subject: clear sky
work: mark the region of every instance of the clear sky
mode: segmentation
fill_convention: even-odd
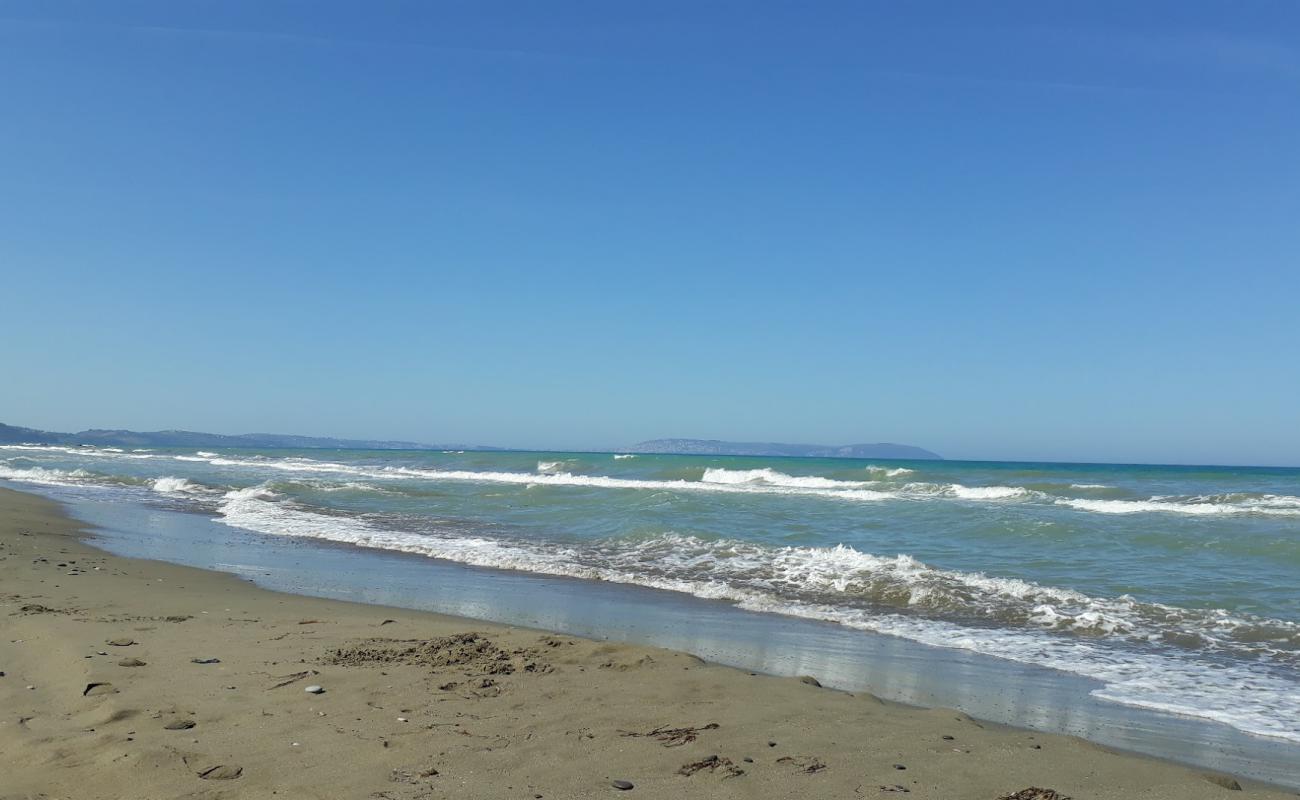
[[[1300,464],[1300,4],[1281,2],[651,2],[75,2],[0,3],[0,422],[64,430],[91,427],[260,431],[545,447],[601,447],[666,436],[833,443],[897,441],[962,458]]]

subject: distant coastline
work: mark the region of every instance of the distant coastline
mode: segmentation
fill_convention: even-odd
[[[0,443],[87,445],[103,447],[169,447],[291,449],[426,450],[473,450],[496,451],[504,448],[458,444],[432,444],[387,440],[364,440],[263,433],[228,435],[179,430],[140,432],[127,430],[91,429],[75,433],[54,432],[15,426],[0,423]]]
[[[261,433],[231,435],[179,430],[169,430],[142,432],[120,429],[90,429],[74,433],[48,431],[0,423],[0,443],[142,448],[163,447],[289,449],[428,450],[507,451],[515,448],[465,444],[431,444],[397,440],[371,440]],[[765,442],[735,442],[695,439],[656,439],[617,449],[622,452],[652,454],[763,456],[842,458],[884,458],[922,460],[942,460],[940,455],[919,447],[890,443],[831,445],[792,444]]]

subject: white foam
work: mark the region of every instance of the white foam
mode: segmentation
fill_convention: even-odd
[[[557,473],[562,472],[565,466],[569,462],[559,461],[539,461],[536,468],[539,473]]]
[[[847,548],[768,548],[740,541],[713,542],[673,535],[588,550],[529,541],[507,541],[435,531],[418,534],[384,529],[364,520],[322,515],[279,501],[264,486],[229,492],[220,510],[227,524],[263,533],[315,538],[367,547],[419,554],[474,565],[640,585],[733,602],[745,609],[835,622],[851,627],[899,636],[929,645],[961,649],[1091,677],[1105,684],[1093,693],[1110,701],[1221,721],[1248,732],[1300,742],[1300,695],[1287,680],[1250,666],[1211,665],[1180,654],[1119,648],[1107,644],[1106,633],[1145,634],[1152,622],[1131,617],[1137,605],[1129,598],[1102,600],[1025,581],[934,569],[906,555],[884,558]],[[925,588],[914,604],[928,602],[945,590],[986,603],[1006,601],[1031,604],[1038,623],[1052,631],[973,626],[914,615],[816,601],[820,589],[844,594],[870,588],[873,583],[906,591]],[[1062,626],[1102,634],[1100,639],[1058,633]],[[796,586],[806,597],[788,596]]]
[[[169,476],[164,476],[153,480],[150,485],[155,492],[166,494],[192,494],[207,491],[205,487],[194,483],[184,478]]]
[[[203,459],[179,456],[180,460],[200,460],[216,466],[248,467],[257,469],[322,474],[337,474],[374,479],[490,483],[532,486],[538,485],[670,491],[807,495],[858,501],[874,501],[897,497],[896,493],[854,488],[869,486],[867,482],[832,481],[824,478],[801,478],[767,470],[753,471],[768,474],[775,482],[760,480],[749,483],[723,474],[720,481],[659,480],[578,475],[567,472],[525,473],[496,471],[444,470],[408,467],[366,467],[306,459],[244,459],[219,457]],[[553,467],[556,462],[540,462],[539,466]],[[722,473],[738,473],[722,469]]]
[[[958,484],[952,484],[947,488],[957,497],[964,499],[987,500],[997,500],[1023,497],[1029,494],[1028,490],[1021,487],[995,486],[969,487]]]
[[[0,445],[0,450],[12,450],[53,453],[62,453],[80,457],[85,456],[108,459],[149,459],[157,457],[145,451],[134,451],[128,453],[118,448],[100,448],[90,445],[81,445],[76,447],[53,445],[19,444]]]
[[[1080,489],[1109,489],[1114,488],[1109,486],[1101,484],[1085,483],[1072,483],[1069,488]]]
[[[1245,514],[1251,513],[1286,516],[1300,516],[1300,508],[1284,504],[1264,502],[1229,503],[1215,502],[1181,501],[1158,498],[1147,500],[1101,500],[1070,498],[1056,499],[1057,504],[1095,513],[1118,514],[1150,513],[1154,512],[1193,515]]]
[[[875,475],[881,475],[885,477],[898,477],[906,475],[913,474],[914,470],[900,467],[896,468],[890,468],[873,465],[869,465],[865,468],[868,473]]]
[[[617,460],[631,459],[636,458],[636,454],[614,454],[613,458]]]
[[[744,470],[732,470],[721,468],[707,468],[701,480],[705,483],[733,485],[747,485],[821,489],[857,489],[867,486],[866,482],[843,481],[814,476],[794,476],[767,468]]]
[[[6,465],[0,465],[0,479],[5,479],[23,482],[46,485],[83,485],[93,480],[94,475],[86,470],[80,469],[73,470],[49,469],[40,467],[22,468],[16,468]]]

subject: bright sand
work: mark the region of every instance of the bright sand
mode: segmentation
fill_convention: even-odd
[[[753,675],[672,651],[602,643],[447,616],[274,593],[224,574],[107,555],[80,542],[78,526],[47,499],[0,490],[0,798],[320,797],[437,798],[721,797],[828,798],[871,797],[996,799],[1035,786],[1077,798],[1149,798],[1294,797],[1291,793],[1247,783],[1240,795],[1223,787],[1230,779],[1140,756],[1110,752],[1082,740],[982,724],[957,711],[914,709],[783,678]],[[619,791],[612,782],[629,781],[635,788]]]

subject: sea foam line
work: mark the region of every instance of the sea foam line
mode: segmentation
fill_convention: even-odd
[[[1087,676],[1105,684],[1092,694],[1113,702],[1220,721],[1251,733],[1300,742],[1300,695],[1294,683],[1267,671],[1242,665],[1211,665],[1155,650],[1144,652],[1107,646],[1106,642],[1029,629],[972,627],[949,621],[787,597],[759,587],[739,585],[707,572],[696,578],[685,577],[672,563],[643,561],[644,550],[674,553],[698,566],[701,555],[690,550],[720,544],[669,536],[621,553],[602,550],[609,563],[593,563],[591,554],[571,546],[542,545],[439,533],[418,534],[382,529],[362,519],[321,515],[279,501],[268,488],[259,486],[228,493],[220,508],[224,523],[258,533],[314,538],[365,547],[411,553],[478,566],[639,585],[732,602],[744,609],[839,623],[846,626]],[[791,579],[835,582],[847,566],[929,578],[939,576],[1003,597],[1075,603],[1100,602],[1079,593],[1016,580],[935,570],[905,555],[889,559],[844,548],[782,548],[772,560],[774,571]],[[720,546],[741,551],[727,554],[727,560],[753,558],[756,546],[731,541]],[[1266,705],[1253,700],[1264,695],[1271,699]]]

